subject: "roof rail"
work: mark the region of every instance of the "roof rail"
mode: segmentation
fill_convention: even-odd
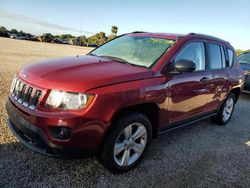
[[[218,40],[223,41],[223,42],[228,44],[231,45],[230,42],[224,40],[220,38],[209,35],[196,33],[189,33],[185,36],[192,35],[198,35],[202,36],[207,37]]]
[[[196,35],[196,33],[190,32],[192,33],[188,33],[187,35]]]
[[[140,31],[135,31],[133,32],[131,33],[146,33],[148,32]]]

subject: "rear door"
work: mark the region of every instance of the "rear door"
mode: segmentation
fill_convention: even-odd
[[[208,45],[210,68],[212,74],[212,78],[211,80],[214,86],[214,94],[215,92],[214,100],[214,104],[218,109],[225,98],[227,96],[228,90],[229,84],[228,86],[228,81],[230,77],[229,66],[229,61],[227,56],[226,55],[227,51],[223,45],[219,43],[209,42]]]
[[[181,48],[172,61],[172,63],[176,62],[180,59],[185,59],[193,61],[196,65],[196,71],[191,73],[184,73],[173,75],[173,79],[169,82],[168,91],[170,94],[168,112],[168,122],[171,127],[177,124],[181,124],[192,120],[209,113],[214,110],[213,102],[214,92],[214,83],[211,81],[212,75],[209,69],[206,47],[206,41],[198,40],[187,42],[182,48]]]

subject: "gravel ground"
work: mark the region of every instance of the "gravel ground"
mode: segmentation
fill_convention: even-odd
[[[7,127],[6,123],[7,117],[5,107],[6,96],[13,76],[18,67],[11,69],[0,69],[0,111],[1,115],[0,124],[0,187],[193,187],[250,187],[250,118],[249,114],[250,108],[250,95],[242,94],[236,106],[234,114],[229,124],[224,127],[213,125],[209,119],[197,123],[171,132],[163,135],[153,142],[149,151],[142,163],[134,170],[121,175],[114,175],[103,168],[95,158],[84,159],[80,160],[65,160],[48,158],[32,152],[25,148],[16,140]],[[2,56],[0,51],[0,62],[3,66]]]

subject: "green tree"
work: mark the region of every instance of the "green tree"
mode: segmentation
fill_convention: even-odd
[[[64,35],[60,35],[59,38],[59,39],[63,40],[67,40],[68,41],[72,38],[73,38],[75,37],[70,34],[62,34]]]
[[[245,52],[239,49],[237,49],[236,52],[236,53],[238,57],[241,53]]]
[[[89,45],[92,44],[98,45],[98,35],[100,34],[95,34],[91,36],[88,38],[88,43]]]
[[[97,46],[104,44],[106,42],[107,42],[108,37],[106,36],[105,32],[101,32],[99,33],[98,33],[88,38],[88,44],[95,45],[99,45]]]
[[[0,36],[5,37],[9,37],[8,32],[8,31],[5,27],[1,26],[0,29]]]
[[[108,36],[107,38],[105,32],[100,32],[98,35],[98,45],[101,45],[107,42]]]
[[[88,44],[88,38],[84,35],[82,36],[80,36],[81,46],[87,46]]]
[[[24,36],[27,34],[21,30],[20,32],[19,30],[19,35]]]
[[[112,34],[116,35],[118,31],[118,27],[116,26],[112,26],[111,31]]]
[[[44,34],[38,37],[38,40],[42,42],[51,42],[55,37],[50,33],[44,33]]]
[[[84,46],[87,44],[84,44],[83,39],[85,37],[81,36],[77,36],[79,37],[72,37],[69,41],[70,44],[73,45],[80,46]]]
[[[8,32],[8,31],[5,27],[1,26],[0,28],[0,32]]]
[[[118,29],[118,27],[116,26],[112,26],[111,30],[111,34],[109,35],[108,40],[111,40],[117,37]]]
[[[19,32],[15,29],[11,29],[10,33],[13,34],[18,34]]]

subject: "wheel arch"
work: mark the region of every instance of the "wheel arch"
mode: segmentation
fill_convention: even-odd
[[[111,123],[106,130],[102,140],[100,148],[102,148],[104,141],[108,136],[112,129],[115,125],[115,121],[116,123],[121,117],[130,113],[141,113],[148,117],[151,123],[152,127],[153,138],[157,138],[158,134],[159,115],[159,108],[157,104],[152,102],[147,102],[149,103],[144,103],[126,107],[118,110],[117,111],[113,117]]]
[[[241,91],[241,89],[237,87],[238,88],[234,88],[229,92],[232,93],[233,93],[235,97],[235,101],[236,99],[235,103],[236,102],[238,101]]]

